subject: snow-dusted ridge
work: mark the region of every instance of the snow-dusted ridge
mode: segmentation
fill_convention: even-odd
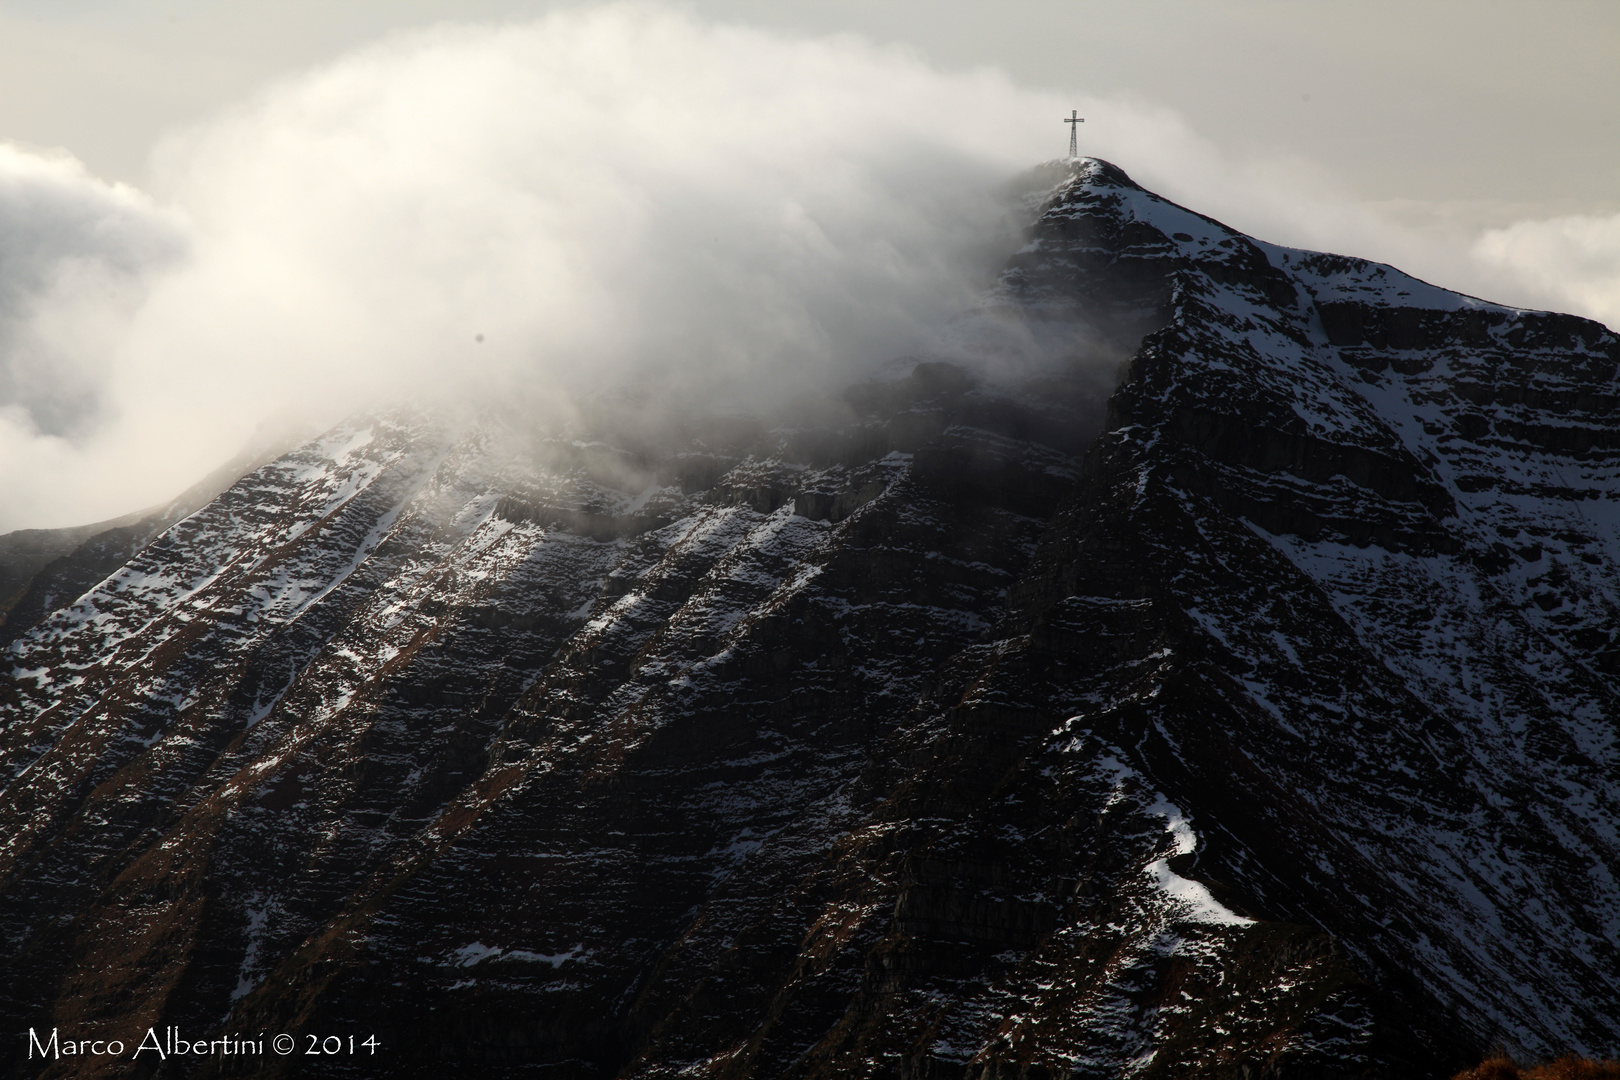
[[[603,428],[546,434],[491,415],[458,430],[403,411],[359,418],[247,475],[12,643],[0,695],[0,1013],[16,1029],[140,1014],[199,1031],[378,1029],[398,1071],[571,1076],[1442,1076],[1489,1046],[1620,1055],[1620,430],[1620,341],[1595,323],[1462,298],[1371,262],[1259,243],[1141,189],[1111,164],[1062,163],[1029,202],[1036,225],[991,298],[1041,337],[1133,357],[1107,408],[1059,380],[1001,389],[930,362],[850,391],[848,418],[819,427],[704,423],[652,450]],[[332,1059],[328,1075],[362,1075],[366,1064]]]

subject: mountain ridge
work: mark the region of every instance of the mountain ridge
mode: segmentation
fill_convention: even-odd
[[[1612,422],[1620,339],[1595,323],[1465,299],[1370,262],[1261,244],[1141,189],[1114,165],[1065,163],[991,301],[1044,334],[1137,345],[1118,389],[1097,374],[1013,393],[940,363],[851,391],[844,416],[815,430],[703,424],[660,449],[526,433],[496,421],[459,433],[407,412],[356,420],[252,472],[10,645],[0,757],[0,931],[12,947],[0,1009],[14,1027],[379,1031],[388,1058],[322,1061],[322,1075],[459,1069],[499,1075],[1310,1077],[1446,1075],[1493,1045],[1613,1057],[1620,1034],[1619,706],[1620,434]]]

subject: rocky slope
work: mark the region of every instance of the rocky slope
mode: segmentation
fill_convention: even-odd
[[[1104,162],[1057,169],[996,302],[1048,338],[1086,325],[1139,346],[1103,417],[1093,364],[1017,387],[992,387],[942,363],[851,389],[843,411],[795,424],[710,420],[648,438],[601,418],[545,435],[501,415],[456,430],[407,412],[361,418],[252,472],[11,643],[0,701],[0,1014],[8,1031],[138,1040],[148,1025],[193,1037],[284,1032],[376,1039],[381,1048],[326,1056],[60,1057],[46,1075],[262,1075],[1132,1077],[1438,1076],[1498,1042],[1525,1052],[1620,1050],[1620,425],[1614,422],[1620,340],[1598,324],[1465,299],[1372,263],[1263,245],[1146,192]],[[7,1075],[42,1074],[9,1035]]]
[[[0,647],[6,646],[38,624],[46,615],[75,599],[119,569],[161,532],[204,506],[252,469],[275,458],[300,439],[263,439],[165,505],[87,526],[52,529],[26,529],[0,535]]]

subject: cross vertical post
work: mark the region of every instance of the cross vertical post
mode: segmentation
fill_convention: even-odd
[[[1071,118],[1065,118],[1063,122],[1070,125],[1070,136],[1068,156],[1070,160],[1076,159],[1078,155],[1077,150],[1077,124],[1084,122],[1084,118],[1079,118],[1076,110],[1071,110]]]

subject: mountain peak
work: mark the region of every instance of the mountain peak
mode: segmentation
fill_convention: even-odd
[[[76,1038],[128,1037],[106,1017],[157,1016],[199,1037],[242,1030],[375,1031],[401,1075],[475,1063],[482,1075],[839,1077],[870,1074],[1134,1077],[1445,1076],[1491,1048],[1613,1055],[1620,1043],[1620,550],[1620,339],[1593,322],[1463,298],[1367,261],[1268,245],[1150,193],[1105,161],[1042,165],[1029,242],[1006,266],[997,299],[1033,333],[1101,336],[1128,357],[1099,435],[1096,404],[1056,392],[1062,371],[1019,397],[925,361],[904,378],[856,387],[815,427],[692,420],[657,445],[602,431],[449,430],[419,416],[364,416],[261,467],[133,552],[11,644],[0,702],[0,1012],[12,1030],[71,1022]],[[323,1057],[323,1075],[373,1075],[373,1062]]]

